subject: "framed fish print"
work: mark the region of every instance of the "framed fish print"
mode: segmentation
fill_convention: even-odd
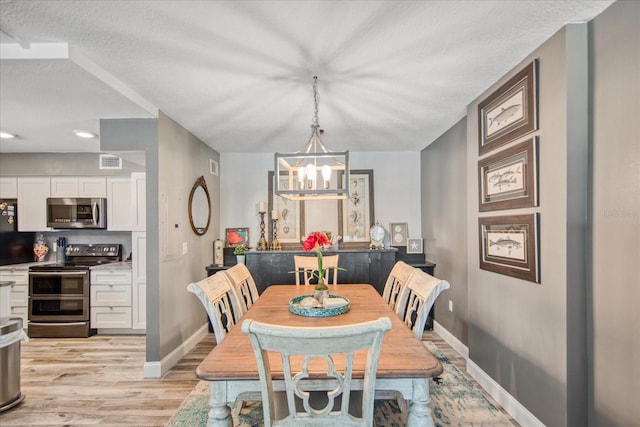
[[[274,171],[268,171],[268,233],[267,240],[272,243],[273,235],[273,213],[276,211],[279,217],[277,224],[277,238],[280,243],[283,250],[301,250],[302,246],[302,241],[305,231],[305,219],[304,201],[297,201],[289,200],[275,194]],[[288,184],[288,178],[282,177],[279,185],[281,189],[287,188]]]
[[[535,137],[501,151],[478,162],[479,184],[479,208],[480,212],[495,210],[538,206],[537,189],[537,148],[538,144],[537,137]]]
[[[249,227],[244,227],[242,228],[225,228],[225,234],[226,238],[225,239],[226,247],[249,246]]]
[[[374,215],[374,187],[373,170],[350,170],[349,175],[350,183],[349,187],[350,193],[346,200],[338,200],[338,234],[342,237],[341,248],[368,248],[371,244],[369,233],[370,228],[375,224]],[[338,179],[341,186],[344,175],[343,171],[338,171]]]
[[[479,258],[481,269],[533,282],[540,283],[539,260],[539,213],[532,214],[486,217],[479,218],[479,241],[480,245]]]
[[[518,73],[484,100],[478,104],[479,142],[479,154],[483,155],[494,149],[529,133],[537,129],[537,89],[536,85],[538,60],[535,60]]]

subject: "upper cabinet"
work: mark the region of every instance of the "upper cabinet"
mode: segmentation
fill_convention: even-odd
[[[17,199],[17,178],[13,177],[0,177],[0,199]]]
[[[106,181],[106,177],[51,177],[51,197],[84,197],[103,198],[107,197]]]
[[[146,231],[146,173],[131,173],[131,200],[132,204],[131,208],[133,217],[132,220],[132,231]]]
[[[146,173],[134,173],[129,176],[76,177],[72,176],[64,177],[57,176],[53,177],[0,177],[0,199],[18,199],[18,231],[48,231],[52,229],[47,226],[47,198],[63,198],[67,197],[88,198],[107,198],[107,231],[146,231]]]
[[[19,177],[17,180],[17,197],[19,206],[18,215],[18,231],[42,231],[51,230],[47,226],[47,198],[50,197],[51,181],[49,177]]]
[[[132,231],[132,207],[131,184],[131,178],[127,177],[108,177],[106,181],[107,187],[107,229],[111,231]]]

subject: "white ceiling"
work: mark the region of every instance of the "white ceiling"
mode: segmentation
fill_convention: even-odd
[[[308,140],[313,112],[313,75],[318,75],[319,119],[325,143],[330,150],[373,151],[421,150],[464,116],[466,106],[566,23],[590,20],[613,1],[111,1],[56,1],[0,0],[1,57],[0,66],[0,129],[21,135],[18,140],[0,140],[0,152],[98,152],[99,142],[79,141],[70,131],[81,128],[99,133],[99,118],[154,117],[158,108],[219,152],[287,152],[299,150]],[[15,51],[34,57],[37,44],[65,43],[70,53],[51,59],[15,59]]]

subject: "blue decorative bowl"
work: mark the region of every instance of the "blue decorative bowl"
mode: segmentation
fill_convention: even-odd
[[[302,295],[292,298],[289,302],[289,309],[291,313],[302,316],[309,317],[329,317],[344,314],[350,310],[350,302],[348,298],[342,296],[329,294],[328,298],[333,299],[339,298],[346,301],[346,304],[341,306],[325,308],[326,307],[303,307],[299,304],[302,300],[309,297],[313,297],[313,295]]]

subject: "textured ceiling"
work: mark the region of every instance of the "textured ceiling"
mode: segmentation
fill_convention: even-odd
[[[325,130],[323,140],[329,149],[359,151],[421,150],[465,115],[465,106],[496,81],[566,23],[590,20],[613,1],[114,1],[54,1],[0,0],[1,43],[18,43],[25,49],[36,43],[66,43],[74,53],[69,59],[1,59],[0,64],[0,127],[22,136],[14,142],[0,141],[0,152],[99,151],[98,143],[79,142],[70,131],[82,126],[97,133],[99,118],[130,117],[154,117],[153,107],[160,109],[219,152],[283,152],[299,150],[308,139],[313,112],[312,76],[318,76],[320,126]],[[95,77],[96,70],[104,71],[109,78]],[[137,105],[131,99],[149,101]]]

